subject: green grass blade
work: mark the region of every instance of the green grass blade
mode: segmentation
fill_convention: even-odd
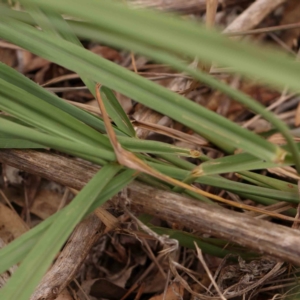
[[[233,192],[237,194],[246,193],[248,194],[251,200],[251,195],[255,196],[259,196],[267,198],[279,200],[280,201],[284,201],[292,203],[299,203],[299,197],[297,192],[292,190],[286,191],[276,190],[272,188],[266,188],[238,182],[229,181],[220,177],[210,176],[201,177],[196,179],[195,181],[203,184],[216,187],[227,190]]]
[[[241,154],[232,155],[212,160],[202,163],[198,168],[198,173],[200,176],[218,174],[232,172],[237,172],[249,170],[258,170],[275,167],[283,166],[293,164],[293,162],[290,157],[286,157],[285,162],[281,164],[260,159],[256,158],[251,155],[247,153],[239,153]]]
[[[3,64],[0,64],[0,78],[6,81],[11,90],[14,82],[22,91],[23,98],[28,92],[28,98],[31,94],[30,98],[34,100],[33,104],[28,112],[29,116],[24,112],[24,104],[20,103],[18,107],[9,108],[4,102],[0,103],[0,107],[7,111],[36,126],[40,126],[42,123],[42,129],[46,130],[50,125],[38,119],[39,122],[31,122],[36,116],[33,111],[37,107],[35,103],[39,103],[37,98],[44,100],[50,104],[52,104],[59,108],[84,121],[87,121],[83,111],[77,110],[79,114],[83,113],[83,117],[82,118],[77,115],[72,113],[69,108],[74,107],[60,100],[59,98],[44,90],[39,86],[7,66]],[[162,153],[172,153],[184,156],[195,156],[190,150],[170,145],[163,143],[139,140],[120,137],[120,141],[123,146],[135,152]],[[107,137],[102,138],[100,134],[85,126],[85,129],[90,131],[82,132],[93,139],[99,141],[99,144],[110,147]],[[45,109],[52,112],[52,108],[41,102],[41,109]],[[65,119],[65,114],[59,115],[57,110],[53,112],[60,117]],[[14,103],[7,98],[8,105],[11,107]],[[24,142],[24,147],[18,146],[18,148],[28,148]],[[77,120],[72,120],[73,124],[79,121]],[[61,131],[61,126],[59,126],[57,130]],[[93,121],[87,123],[94,125]],[[60,105],[62,104],[67,104],[66,107]],[[58,118],[53,122],[58,123]],[[69,131],[68,131],[65,136],[69,136]],[[3,89],[7,86],[3,83]],[[96,119],[99,123],[100,123],[100,119]],[[120,134],[120,131],[115,132]]]
[[[164,49],[172,53],[190,55],[191,58],[197,57],[209,63],[214,60],[218,63],[232,66],[242,74],[261,77],[269,83],[281,87],[289,86],[299,92],[299,86],[297,78],[300,74],[300,69],[295,62],[282,55],[280,55],[274,51],[263,51],[257,54],[255,47],[249,44],[235,43],[216,32],[207,30],[204,26],[195,26],[196,24],[149,11],[138,11],[130,9],[119,3],[108,1],[89,0],[87,9],[83,9],[81,0],[72,1],[68,0],[63,2],[56,0],[50,3],[45,0],[40,1],[34,0],[22,0],[26,3],[34,3],[51,10],[62,12],[67,12],[79,18],[91,22],[100,28],[114,32],[125,37],[134,39],[149,46],[156,48]],[[294,157],[297,169],[300,173],[300,156],[296,149],[295,144],[288,130],[287,126],[275,118],[271,117],[287,140]],[[279,157],[278,161],[282,160],[281,154]]]
[[[75,33],[85,38],[90,38],[100,41],[104,41],[118,47],[124,47],[130,50],[141,53],[162,62],[167,63],[181,71],[184,71],[200,81],[220,90],[237,101],[244,104],[252,110],[263,116],[274,125],[278,127],[278,128],[287,140],[290,150],[293,154],[294,159],[298,170],[300,170],[300,156],[298,151],[286,125],[278,119],[261,105],[246,95],[238,91],[233,89],[227,85],[222,83],[203,73],[196,69],[188,68],[174,57],[147,45],[147,41],[142,42],[130,36],[126,36],[115,31],[110,30],[105,32],[103,28],[89,25],[82,22],[69,22]],[[23,14],[17,14],[16,12],[6,11],[6,14],[19,18],[27,22],[32,23],[32,20]],[[232,151],[229,145],[226,145],[220,140],[213,141],[210,135],[210,140],[220,147],[228,151]],[[224,56],[223,48],[219,48],[221,52],[219,56]],[[261,76],[261,68],[257,73]],[[256,65],[256,60],[254,58],[253,65]],[[269,67],[271,67],[275,64],[270,63]],[[260,69],[262,64],[257,64]],[[198,49],[202,46],[200,43]],[[258,52],[256,48],[254,52]],[[204,136],[205,132],[201,134]]]
[[[55,25],[52,23],[50,21],[47,17],[43,10],[41,9],[36,5],[32,3],[25,3],[25,8],[29,13],[32,17],[33,19],[36,23],[41,29],[44,33],[49,35],[51,36],[60,37],[55,28]]]
[[[166,235],[173,239],[177,239],[180,245],[191,249],[195,249],[195,241],[198,246],[204,253],[218,257],[223,258],[227,255],[232,254],[238,255],[244,258],[248,258],[253,257],[253,253],[249,253],[245,254],[243,249],[238,250],[233,247],[228,246],[228,241],[215,239],[211,238],[202,238],[196,235],[178,230],[176,230],[148,225],[153,231],[161,235]],[[230,249],[221,249],[226,247]]]
[[[250,195],[254,195],[261,196],[268,198],[272,198],[277,200],[290,202],[293,203],[299,203],[299,197],[297,192],[293,191],[283,191],[260,187],[241,183],[229,180],[220,176],[200,176],[202,177],[195,178],[194,181],[200,183],[210,186],[218,187],[219,188],[233,192],[237,194],[244,192]],[[148,162],[149,165],[162,173],[179,180],[182,180],[188,176],[190,172],[186,170],[183,170],[173,166],[167,166],[152,162]]]
[[[118,47],[122,46],[126,48],[153,58],[163,63],[167,63],[178,70],[190,75],[201,82],[206,84],[215,89],[219,90],[236,101],[244,105],[251,110],[262,116],[278,129],[286,139],[298,169],[300,165],[300,156],[292,136],[286,124],[279,119],[271,112],[265,109],[265,107],[247,95],[238,90],[236,90],[226,84],[216,80],[212,77],[203,72],[198,69],[191,68],[184,64],[179,60],[171,55],[152,48],[148,48],[144,45],[131,40],[127,37],[112,34],[112,32],[99,32],[100,28],[97,29],[87,24],[75,22],[71,22],[74,29],[79,35],[100,41],[104,40],[106,42]],[[217,140],[216,144],[220,146],[221,142]]]
[[[124,111],[122,107],[110,89],[104,86],[103,85],[100,89],[100,94],[103,101],[107,110],[108,114],[113,121],[114,121],[118,128],[128,135],[132,137],[136,137],[136,133],[128,117]]]
[[[231,66],[237,71],[245,75],[258,77],[262,80],[266,82],[282,88],[286,85],[299,92],[299,84],[297,79],[300,74],[300,68],[293,60],[282,54],[256,47],[249,43],[244,43],[232,41],[216,32],[212,30],[208,30],[202,25],[198,23],[183,20],[177,17],[147,10],[133,10],[122,4],[112,1],[98,0],[100,1],[87,0],[84,3],[79,0],[23,0],[24,3],[34,3],[41,7],[61,13],[67,13],[89,22],[97,26],[143,43],[149,46],[162,48],[172,53],[176,53],[181,56],[183,53],[191,58],[198,57],[208,63],[214,61],[222,65]]]
[[[29,231],[0,250],[0,274],[7,270],[9,267],[22,261],[31,249],[37,242],[39,239],[49,227],[55,221],[57,217],[64,210],[68,207],[62,209],[62,210],[51,216],[41,223]],[[87,215],[92,212],[103,203],[119,192],[123,188],[129,184],[135,177],[136,172],[130,169],[123,171],[112,179],[105,188],[89,209],[86,214]]]
[[[81,121],[102,132],[105,132],[105,127],[103,121],[99,118],[80,109],[60,99],[60,98],[46,90],[21,74],[15,70],[0,62],[0,78],[8,82],[9,83],[17,86],[23,90],[36,97],[42,99],[46,102],[58,108],[71,115],[77,119]],[[115,129],[115,130],[116,134],[124,134]]]
[[[188,190],[186,190],[182,193],[193,198],[201,201],[202,202],[210,204],[215,204],[215,205],[217,204],[208,198],[204,196]]]
[[[3,149],[40,149],[45,148],[45,146],[22,139],[14,138],[0,134],[0,148]]]
[[[196,151],[176,146],[161,142],[148,140],[142,140],[135,138],[120,136],[118,139],[122,146],[133,152],[141,152],[155,154],[169,154],[188,157],[198,157],[198,151]]]
[[[208,241],[204,241],[199,237],[195,235],[185,232],[182,231],[153,226],[149,226],[151,230],[161,235],[165,235],[169,236],[169,238],[178,240],[179,244],[184,247],[190,248],[191,249],[195,249],[195,245],[194,242],[197,242],[196,243],[203,252],[204,253],[218,257],[224,258],[222,257],[224,257],[230,253],[232,253],[232,251],[218,247],[209,243]]]
[[[262,204],[270,205],[278,202],[275,200],[278,195],[280,201],[297,202],[298,192],[297,187],[287,182],[250,172],[240,172],[236,174],[242,178],[242,176],[246,175],[262,182],[267,184],[266,188],[262,189],[258,186],[251,185],[235,181],[232,181],[218,175],[213,175],[201,176],[193,180],[199,183],[223,189]],[[176,157],[169,155],[162,155],[163,158],[171,162],[174,166],[170,166],[164,170],[165,166],[158,167],[156,162],[154,167],[160,168],[160,171],[181,180],[190,173],[186,171],[192,171],[195,166],[191,163],[187,161],[181,160]],[[274,191],[274,189],[287,192],[288,193],[278,194],[278,191]],[[203,160],[210,161],[214,161],[205,156],[203,156]],[[188,191],[184,191],[194,197],[194,194]],[[181,170],[180,171],[175,166],[179,166]],[[235,156],[243,155],[245,154],[238,154]]]
[[[244,199],[250,199],[259,204],[261,204],[267,206],[276,204],[280,202],[281,201],[274,200],[271,198],[262,197],[260,196],[250,195],[246,193],[240,193],[240,196]],[[293,217],[295,217],[297,213],[297,209],[292,208],[288,208],[280,213]]]
[[[278,153],[282,153],[281,149],[256,135],[248,131],[241,128],[235,124],[192,102],[187,100],[183,97],[171,92],[116,65],[65,41],[57,41],[53,38],[50,39],[34,29],[24,24],[20,27],[18,22],[6,19],[6,23],[0,23],[0,35],[13,42],[51,59],[60,64],[79,73],[85,73],[96,80],[111,88],[119,91],[125,95],[130,97],[156,110],[166,114],[212,140],[226,141],[226,145],[233,150],[235,147],[242,148],[246,151],[252,151],[255,155],[268,160],[278,160]],[[22,35],[20,39],[20,28],[22,31]],[[27,43],[30,38],[31,43]]]
[[[60,37],[70,42],[82,47],[82,45],[80,41],[77,37],[72,31],[68,24],[62,17],[62,16],[52,11],[44,11],[40,9],[34,4],[26,4],[27,8],[32,16],[36,21],[37,25],[39,25],[45,33],[56,37]],[[84,77],[81,78],[85,84],[89,89],[94,96],[95,94],[95,83],[94,81]]]
[[[275,189],[289,192],[298,193],[298,189],[297,185],[289,182],[287,182],[280,180],[267,176],[263,176],[263,175],[247,171],[243,172],[239,172],[238,176],[241,178],[246,180],[253,179],[261,184],[264,184],[270,187]]]
[[[0,80],[0,108],[5,111],[31,125],[39,128],[46,132],[54,134],[63,138],[85,144],[96,145],[103,144],[107,149],[111,149],[108,139],[96,131],[82,123],[73,117],[50,104],[28,93],[22,89],[1,79]]]
[[[8,118],[0,118],[0,132],[6,136],[6,138],[3,142],[3,147],[8,148],[41,148],[50,147],[88,160],[98,164],[102,165],[107,161],[112,161],[116,159],[113,151],[108,151],[99,144],[98,147],[91,146],[87,144],[83,146],[76,142],[70,141],[41,132],[33,128],[28,127],[14,121],[14,119]],[[165,154],[173,154],[184,156],[194,156],[191,150],[178,147],[159,142],[142,140],[120,137],[121,145],[133,152],[142,152],[154,154],[164,153]],[[18,144],[12,144],[8,144],[9,140],[11,143],[18,140]],[[14,145],[17,147],[8,147]]]
[[[42,236],[37,243],[29,253],[18,269],[13,275],[9,281],[0,291],[0,298],[8,300],[28,300],[31,294],[41,278],[48,268],[55,256],[77,224],[84,216],[90,207],[108,183],[122,167],[117,165],[105,165],[93,178],[75,198],[61,214],[57,217],[55,221]]]
[[[9,136],[28,140],[29,141],[43,145],[46,147],[50,147],[54,149],[81,157],[81,154],[83,154],[82,158],[85,158],[86,156],[90,156],[90,160],[101,165],[105,164],[105,161],[115,161],[115,154],[111,151],[105,149],[99,145],[98,147],[91,146],[87,144],[83,146],[81,143],[78,143],[57,137],[52,136],[48,134],[43,133],[34,129],[27,127],[21,125],[2,118],[0,118],[0,132]]]

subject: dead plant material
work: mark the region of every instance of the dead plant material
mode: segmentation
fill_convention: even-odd
[[[228,36],[240,36],[251,35],[256,34],[273,32],[278,31],[286,31],[292,29],[299,29],[300,27],[300,23],[298,22],[294,22],[296,23],[292,23],[284,25],[272,26],[268,27],[260,28],[249,30],[239,31],[227,33]]]
[[[224,31],[224,33],[228,33],[245,30],[249,30],[255,27],[268,15],[276,8],[280,5],[285,3],[287,0],[257,0],[239,15]]]
[[[299,22],[300,12],[300,5],[299,1],[295,0],[288,0],[286,6],[282,19],[280,23],[281,26],[287,25],[294,22]],[[291,28],[291,30],[286,31],[285,30],[281,36],[281,39],[289,48],[297,51],[299,47],[299,44],[298,39],[300,35],[300,29],[299,27],[297,28]]]
[[[136,182],[134,182],[127,187],[129,197],[131,201],[131,208],[135,211],[143,212],[177,224],[184,224],[185,227],[195,230],[197,232],[203,232],[218,237],[223,238],[254,250],[258,252],[265,253],[283,260],[299,265],[300,257],[300,240],[298,231],[279,225],[274,224],[263,220],[259,220],[244,214],[228,210],[218,206],[214,206],[203,203],[166,191],[156,190],[158,189]],[[0,150],[0,161],[7,164],[21,168],[26,171],[79,190],[86,184],[97,171],[98,167],[87,163],[55,154],[30,150]]]
[[[286,95],[287,91],[287,89],[284,89],[284,90],[279,98],[274,102],[272,102],[272,104],[270,106],[266,107],[266,110],[270,111],[274,109],[286,101],[290,100],[291,98],[295,96],[294,94],[288,95]],[[252,125],[252,124],[257,122],[261,117],[260,115],[255,115],[255,116],[245,122],[242,127],[246,128]]]
[[[209,144],[208,143],[204,138],[191,135],[175,129],[160,125],[147,122],[139,121],[133,121],[132,124],[140,128],[146,129],[153,132],[171,137],[172,138],[173,138],[187,143],[204,146]]]
[[[239,257],[239,265],[229,265],[224,267],[218,275],[217,283],[226,299],[231,299],[235,297],[244,296],[251,292],[253,296],[259,292],[258,288],[266,283],[284,272],[287,268],[282,268],[284,262],[277,261],[269,257],[264,257],[258,260],[254,260],[249,263],[247,263]]]
[[[148,300],[174,300],[183,299],[184,292],[184,288],[183,287],[180,283],[176,282],[173,282],[173,283],[169,285],[167,289],[164,293],[153,297]]]
[[[0,275],[0,289],[5,285],[12,275],[17,269],[18,267],[15,265],[14,265],[5,272],[1,274]],[[0,249],[6,246],[6,243],[2,240],[4,239],[0,238]]]
[[[165,11],[174,12],[184,14],[189,14],[191,13],[196,14],[201,12],[205,12],[207,0],[174,0],[170,1],[166,0],[134,0],[132,1],[128,1],[128,4],[141,8],[142,7],[148,8],[152,8]],[[224,9],[232,6],[249,3],[253,0],[218,0],[218,9]]]
[[[157,124],[163,117],[162,115],[144,106],[145,107],[143,107],[135,112],[133,116],[133,118],[137,120],[137,122],[142,122],[152,124]],[[136,131],[137,136],[141,139],[146,139],[148,135],[149,131],[147,129],[141,128],[137,128]]]
[[[218,6],[218,0],[207,0],[206,3],[206,18],[205,23],[207,28],[213,28],[215,24],[215,20]],[[195,58],[194,62],[195,64],[195,68],[202,70],[204,72],[209,72],[211,65],[209,64],[204,64],[198,61],[198,58]],[[200,84],[198,81],[194,80],[190,83],[190,85],[185,91],[180,93],[186,94],[196,89]]]
[[[198,244],[194,242],[196,249],[198,258],[202,264],[204,268],[207,273],[207,274],[211,281],[213,286],[214,286],[220,298],[220,299],[225,300],[227,300],[226,299],[219,288],[212,275],[203,257],[202,252],[197,245]]]
[[[5,243],[9,243],[10,242],[21,235],[29,230],[29,226],[24,222],[16,212],[2,203],[0,203],[0,231],[1,237]]]

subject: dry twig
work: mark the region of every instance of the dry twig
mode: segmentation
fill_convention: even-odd
[[[136,182],[134,182],[127,187],[128,194],[130,198],[132,210],[146,213],[174,223],[181,224],[198,232],[202,232],[234,242],[254,250],[258,252],[262,252],[300,266],[300,238],[299,231],[262,220],[259,220],[241,213],[234,212],[215,205],[210,205],[194,200],[166,191],[162,191],[152,187]],[[91,178],[97,172],[98,167],[84,162],[51,153],[28,150],[0,150],[0,161],[7,164],[20,168],[23,170],[76,189],[81,189]]]
[[[224,31],[224,33],[227,33],[239,31],[249,30],[254,28],[268,15],[276,8],[280,5],[286,2],[286,0],[257,0],[239,15]]]
[[[174,0],[170,1],[166,0],[131,0],[126,2],[136,7],[154,8],[160,10],[179,13],[184,14],[192,13],[194,14],[206,11],[206,0]],[[253,0],[218,0],[218,9],[224,9],[228,7],[250,2]]]

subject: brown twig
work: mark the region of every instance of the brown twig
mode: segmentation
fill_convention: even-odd
[[[252,29],[262,22],[262,20],[277,7],[287,1],[285,0],[257,0],[239,15],[224,31],[224,33],[228,33],[232,32],[243,31]]]
[[[265,253],[300,266],[300,237],[299,232],[293,229],[271,223],[263,220],[259,220],[246,215],[215,206],[210,205],[186,198],[180,195],[166,191],[162,191],[152,187],[136,182],[134,182],[127,187],[128,194],[131,201],[131,208],[136,211],[147,213],[178,224],[184,224],[185,227],[198,231],[207,233],[217,237],[224,238],[229,241],[237,243],[256,251]],[[0,161],[29,172],[76,189],[81,189],[97,171],[98,167],[85,162],[51,153],[28,150],[0,150]]]
[[[193,13],[194,14],[206,11],[206,0],[174,0],[170,1],[166,0],[133,0],[128,2],[128,4],[133,6],[138,7],[152,8],[165,11],[178,13],[185,14]],[[227,7],[248,3],[254,0],[218,0],[218,9],[229,8]]]
[[[228,32],[227,35],[230,36],[240,36],[256,34],[263,33],[267,33],[277,31],[287,30],[291,29],[295,29],[300,28],[300,23],[298,22],[296,23],[287,24],[283,25],[273,26],[261,28],[249,30],[240,31],[232,32]]]

